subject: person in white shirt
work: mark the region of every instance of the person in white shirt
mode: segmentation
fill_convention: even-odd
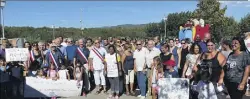
[[[62,43],[60,44],[64,47],[67,47],[67,38],[64,38]]]
[[[62,66],[60,70],[58,71],[59,77],[59,79],[63,79],[63,80],[67,79],[70,80],[69,72],[68,71],[65,67],[66,66]]]
[[[107,91],[105,86],[106,84],[106,82],[104,74],[104,58],[107,53],[105,49],[104,48],[100,46],[100,42],[99,40],[95,40],[94,45],[94,46],[90,51],[89,61],[90,63],[89,62],[90,67],[94,74],[94,78],[96,86],[99,86],[99,89],[97,89],[96,94],[99,94],[103,88],[105,94]]]
[[[105,54],[105,73],[107,76],[111,86],[111,92],[108,98],[111,99],[109,98],[115,99],[119,99],[119,89],[120,91],[119,85],[120,87],[119,82],[120,79],[119,78],[122,74],[121,70],[122,70],[121,64],[121,60],[120,56],[115,50],[115,46],[113,45],[108,46],[109,52],[106,56]]]
[[[136,44],[137,46],[137,48],[134,53],[134,56],[133,56],[135,60],[134,63],[134,71],[136,72],[137,76],[137,80],[140,90],[140,95],[137,97],[141,97],[141,99],[145,99],[146,93],[146,51],[147,49],[143,47],[142,46],[142,41],[138,40]]]
[[[153,40],[149,40],[147,45],[148,49],[146,51],[146,58],[147,72],[148,83],[147,86],[148,84],[148,89],[147,94],[151,95],[151,81],[150,80],[151,76],[150,76],[152,73],[151,74],[152,70],[151,72],[151,67],[153,63],[153,58],[160,55],[161,51],[157,48],[156,49],[155,44]]]

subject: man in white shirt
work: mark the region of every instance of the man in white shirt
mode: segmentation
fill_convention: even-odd
[[[100,93],[102,88],[104,89],[104,93],[105,92],[107,91],[105,86],[106,84],[106,82],[104,74],[104,58],[107,53],[105,49],[104,48],[100,46],[100,42],[99,40],[95,40],[94,45],[94,46],[90,51],[89,61],[90,63],[89,62],[90,67],[88,68],[91,68],[94,74],[94,77],[96,86],[99,86],[99,88],[96,93],[98,94]]]
[[[147,72],[148,83],[147,86],[148,84],[148,89],[147,94],[150,95],[151,95],[151,85],[152,85],[150,80],[152,72],[151,74],[151,70],[154,68],[151,69],[151,67],[153,63],[153,58],[160,55],[161,51],[157,48],[156,49],[155,44],[153,40],[149,40],[147,45],[148,49],[146,51],[146,58]]]
[[[140,89],[140,95],[137,97],[141,97],[141,99],[145,99],[146,93],[146,51],[147,49],[143,47],[142,46],[142,41],[138,40],[136,44],[137,45],[137,49],[135,51],[133,56],[135,60],[134,63],[134,71],[135,71],[137,75],[137,79],[138,85]]]

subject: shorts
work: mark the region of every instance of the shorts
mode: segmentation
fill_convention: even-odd
[[[128,70],[128,75],[127,73],[125,80],[126,78],[126,84],[133,83],[134,83],[134,78],[135,74],[134,76],[134,70]]]

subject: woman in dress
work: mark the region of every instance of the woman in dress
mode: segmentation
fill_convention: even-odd
[[[201,53],[202,49],[201,51],[201,48],[198,43],[194,43],[194,45],[193,43],[190,49],[190,52],[186,57],[187,60],[186,61],[183,69],[182,78],[187,78],[185,77],[189,78],[192,72],[192,70],[198,58]]]

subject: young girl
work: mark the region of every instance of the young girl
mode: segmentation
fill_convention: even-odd
[[[53,63],[49,64],[51,65],[50,68],[47,73],[47,77],[48,79],[57,80],[59,76],[57,71]]]
[[[80,64],[80,62],[77,62],[76,66],[74,70],[74,79],[77,80],[77,86],[80,87],[81,86],[80,82],[82,79],[82,68]]]
[[[59,71],[58,70],[59,77],[57,78],[62,79],[66,79],[70,80],[70,76],[67,69],[66,69],[64,65],[63,65]]]
[[[163,66],[162,68],[160,58],[161,57],[157,56],[155,58],[154,56],[153,63],[153,69],[151,81],[152,81],[152,99],[157,99],[157,92],[158,88],[157,83],[158,79],[165,77],[163,75]]]
[[[178,72],[174,69],[175,63],[173,60],[169,60],[163,63],[166,67],[166,68],[164,72],[164,77],[169,78],[179,78]]]

